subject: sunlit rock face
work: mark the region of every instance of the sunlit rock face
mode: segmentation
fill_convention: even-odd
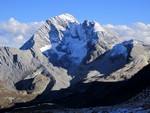
[[[52,18],[48,19],[45,23],[33,36],[28,42],[21,47],[21,49],[25,50],[31,48],[39,49],[49,60],[53,65],[61,67],[66,69],[70,72],[73,72],[74,69],[84,62],[85,63],[89,63],[96,59],[99,56],[111,48],[116,44],[120,42],[119,38],[112,33],[108,31],[98,23],[94,21],[90,21],[86,20],[81,24],[71,15],[67,14],[63,14]]]

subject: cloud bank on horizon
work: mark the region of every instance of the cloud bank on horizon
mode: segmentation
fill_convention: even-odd
[[[10,18],[8,21],[4,22],[0,22],[0,46],[7,46],[19,48],[22,45],[37,31],[44,22],[34,22],[26,23],[22,23],[18,21],[13,18]]]
[[[116,25],[108,24],[103,26],[105,27],[111,31],[119,35],[122,39],[126,40],[133,39],[143,41],[146,43],[150,43],[150,24],[146,24],[141,22],[135,22],[137,23],[133,23],[133,24],[128,26],[126,25]]]
[[[37,31],[44,22],[38,22],[22,23],[18,21],[13,18],[10,18],[8,21],[4,22],[0,22],[0,46],[7,46],[19,48],[20,47]],[[117,34],[124,40],[134,39],[143,41],[147,43],[150,43],[150,24],[146,24],[141,22],[136,22],[138,23],[133,23],[133,24],[128,26],[126,25],[115,25],[111,24],[103,25],[105,28]]]

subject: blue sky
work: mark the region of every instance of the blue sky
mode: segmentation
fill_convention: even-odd
[[[21,22],[22,22],[45,21],[47,18],[56,16],[57,15],[64,13],[69,13],[73,15],[81,22],[85,19],[94,20],[100,22],[98,23],[106,24],[110,23],[115,25],[122,24],[130,24],[135,22],[139,22],[150,23],[150,0],[0,0],[0,22],[2,21],[6,21],[12,17],[16,19]]]
[[[68,13],[74,16],[78,21],[82,23],[85,19],[97,21],[99,23],[104,27],[109,30],[119,35],[123,40],[134,39],[141,40],[150,44],[150,0],[0,0],[0,46],[8,46],[15,47],[19,48],[22,45],[38,30],[43,23],[42,21],[46,21],[49,18],[59,15],[63,13]]]

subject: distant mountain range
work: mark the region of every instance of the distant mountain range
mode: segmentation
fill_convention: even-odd
[[[19,49],[4,47],[0,47],[0,105],[1,109],[23,106],[28,106],[43,103],[54,103],[60,106],[75,108],[114,105],[128,100],[150,85],[150,76],[149,78],[150,70],[150,46],[142,42],[134,40],[124,41],[119,37],[106,29],[97,22],[85,20],[83,23],[79,23],[71,14],[63,14],[53,18],[49,18],[37,32]]]

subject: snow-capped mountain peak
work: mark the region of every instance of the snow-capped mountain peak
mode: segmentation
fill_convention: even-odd
[[[69,22],[74,22],[78,23],[78,21],[71,15],[67,13],[63,13],[65,14],[62,14],[53,18],[57,19],[58,19],[58,18],[62,20],[71,21]]]
[[[127,59],[129,53],[133,47],[134,41],[132,40],[128,40],[130,41],[125,41],[122,43],[117,44],[113,47],[109,53],[109,55],[113,58],[115,58],[117,55],[117,57],[120,56],[121,56]]]
[[[21,49],[28,49],[32,47],[33,48],[37,50],[38,49],[46,56],[48,57],[49,61],[53,63],[54,65],[58,65],[58,63],[60,67],[66,68],[70,68],[75,67],[81,64],[87,57],[87,56],[91,56],[88,59],[94,60],[96,58],[109,49],[117,43],[119,42],[118,38],[105,29],[105,28],[98,23],[94,21],[84,21],[81,25],[72,15],[68,14],[63,14],[53,18],[49,18],[44,24],[33,36],[28,42],[21,47]],[[94,57],[92,56],[94,53]],[[28,46],[30,45],[31,47]]]
[[[107,30],[98,23],[95,21],[93,21],[94,25],[94,28],[95,32],[100,31],[107,32]]]
[[[64,14],[63,14],[53,17],[55,18],[50,18],[45,22],[50,25],[53,24],[55,26],[56,26],[57,29],[65,31],[64,30],[67,28],[65,27],[70,27],[70,25],[71,23],[78,24],[80,23],[71,15],[66,13]]]

